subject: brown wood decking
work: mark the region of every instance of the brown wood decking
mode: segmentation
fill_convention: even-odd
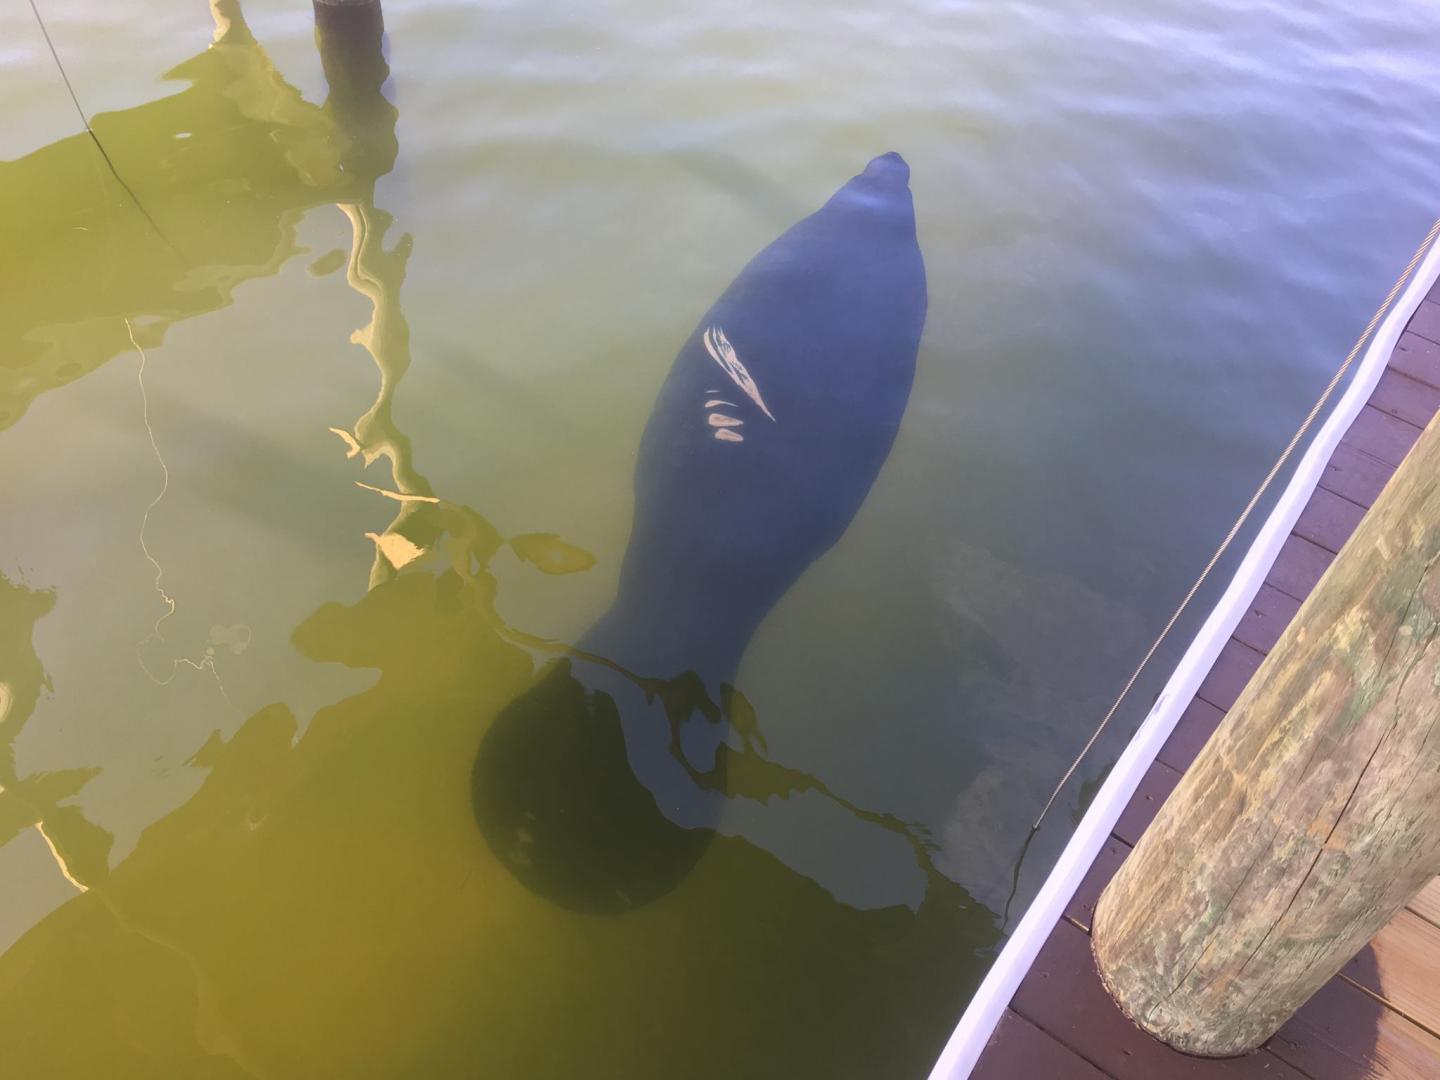
[[[1239,1058],[1205,1059],[1184,1055],[1147,1036],[1120,1013],[1101,984],[1089,944],[1090,921],[1097,898],[1352,531],[1440,405],[1440,286],[1438,282],[1407,325],[1373,394],[1333,454],[1316,489],[1253,602],[1146,775],[1009,1005],[972,1075],[978,1080],[1152,1080],[1262,1077],[1271,1080],[1355,1080],[1384,1077],[1430,1080],[1440,1079],[1440,878],[1433,882],[1259,1051]]]

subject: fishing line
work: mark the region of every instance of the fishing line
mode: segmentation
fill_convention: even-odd
[[[93,129],[65,69],[43,19],[34,0],[28,0],[40,30],[86,132],[96,147],[116,181],[130,198],[139,212],[159,237],[183,262],[187,262],[179,250],[145,208],[134,191],[123,178]]]
[[[1402,289],[1440,231],[1440,219],[1437,219],[1329,382],[1280,455],[1150,647],[1091,736],[1058,783],[1031,828],[1032,834],[1039,829],[1056,799],[1122,704],[1148,664],[1289,459],[1333,394],[1355,359]]]

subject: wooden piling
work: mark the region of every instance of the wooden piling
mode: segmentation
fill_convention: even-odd
[[[1431,423],[1104,893],[1097,907],[1092,942],[1101,977],[1122,1010],[1144,1030],[1180,1050],[1209,1057],[1239,1054],[1259,1046],[1440,871],[1440,422]]]

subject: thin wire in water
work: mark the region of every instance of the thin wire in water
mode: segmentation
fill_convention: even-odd
[[[1089,739],[1059,781],[1031,828],[1032,834],[1038,830],[1059,794],[1096,742],[1122,704],[1158,649],[1244,525],[1253,511],[1306,435],[1351,367],[1355,359],[1440,232],[1440,219],[1436,219],[1400,275],[1363,330],[1347,355],[1298,428],[1150,647]]]
[[[115,180],[126,193],[150,226],[161,239],[184,262],[184,256],[159,226],[140,201],[135,193],[120,174],[113,161],[93,129],[65,69],[42,16],[34,0],[29,0],[29,4],[45,41],[85,130],[101,155]]]

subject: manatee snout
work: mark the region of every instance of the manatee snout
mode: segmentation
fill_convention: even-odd
[[[908,164],[898,152],[891,151],[872,159],[862,173],[862,177],[879,184],[892,185],[908,185],[910,170]]]

